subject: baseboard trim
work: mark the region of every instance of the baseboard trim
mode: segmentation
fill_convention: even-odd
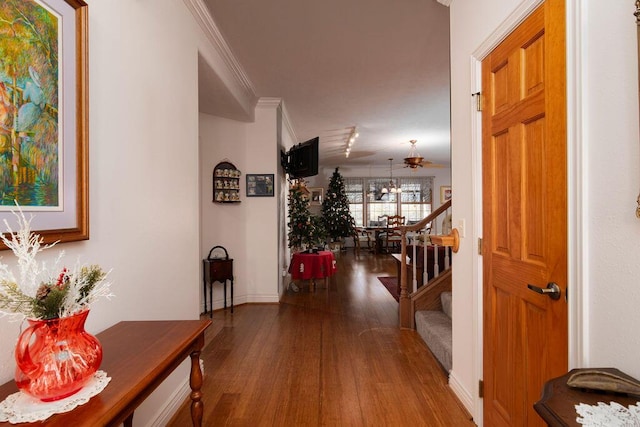
[[[280,299],[280,296],[276,294],[277,295],[254,295],[234,296],[234,306],[237,306],[245,304],[258,303],[279,303]],[[223,298],[218,298],[213,300],[213,311],[217,311],[224,308],[224,302]],[[204,302],[202,302],[200,309],[202,313],[204,310]],[[229,308],[230,299],[228,299],[227,305]]]
[[[449,386],[452,390],[460,402],[462,404],[469,414],[474,414],[474,402],[472,394],[465,388],[462,385],[457,379],[453,371],[451,371],[449,377]]]
[[[182,405],[190,396],[191,390],[189,378],[186,378],[171,396],[164,407],[148,425],[152,427],[163,427],[169,424],[174,415],[176,414]],[[205,372],[203,359],[199,359],[200,368],[203,376],[204,377]]]
[[[188,377],[170,397],[165,406],[149,424],[149,426],[156,427],[163,427],[169,424],[172,418],[177,412],[185,401],[190,396],[191,390]]]
[[[247,295],[246,300],[247,303],[278,303],[280,300],[279,295],[275,294],[276,295]]]

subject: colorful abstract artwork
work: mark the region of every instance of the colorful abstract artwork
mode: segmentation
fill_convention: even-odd
[[[60,137],[59,108],[59,50],[60,30],[59,17],[43,3],[35,0],[1,0],[0,5],[0,207],[15,207],[15,202],[25,207],[58,207],[61,202],[62,175],[61,171],[62,141]]]

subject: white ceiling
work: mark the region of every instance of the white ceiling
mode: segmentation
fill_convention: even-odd
[[[416,139],[419,154],[437,164],[450,166],[449,9],[435,0],[204,0],[221,33],[252,83],[257,97],[282,97],[299,143],[320,135],[320,163],[321,167],[379,165],[389,165],[388,157],[399,167],[410,148],[409,140]],[[353,127],[357,127],[359,136],[348,159],[344,154],[348,136]],[[208,85],[201,85],[202,92]]]

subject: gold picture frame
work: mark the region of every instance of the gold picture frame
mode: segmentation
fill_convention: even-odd
[[[451,186],[441,186],[440,189],[440,200],[441,204],[451,199],[452,195],[451,188]]]
[[[46,243],[79,241],[89,239],[88,184],[88,87],[88,5],[82,0],[64,0],[53,12],[62,18],[55,23],[59,34],[55,36],[59,42],[56,56],[49,52],[57,61],[53,65],[64,72],[58,74],[58,87],[61,94],[48,103],[43,111],[58,122],[57,140],[59,157],[58,164],[60,178],[56,185],[59,195],[55,206],[21,204],[20,209],[28,216],[32,216],[32,229],[41,236]],[[5,219],[12,227],[17,222],[12,212],[17,208],[6,201],[12,194],[4,194],[5,202],[0,204],[0,223]],[[19,170],[14,181],[20,183],[20,177],[37,175],[40,171],[37,166],[33,165],[23,171]],[[48,70],[37,70],[35,66],[28,69],[34,84],[39,86],[41,74]],[[18,128],[14,128],[11,137],[18,141],[23,137]],[[25,91],[14,83],[12,87],[3,86],[8,91]],[[29,19],[48,19],[41,14],[35,13]],[[42,55],[38,52],[31,63],[37,65]],[[17,45],[23,42],[19,39],[5,41]],[[31,25],[31,31],[38,31],[38,25]],[[0,70],[6,75],[11,70]],[[0,244],[0,251],[7,248]],[[22,15],[23,20],[28,18]]]
[[[323,193],[324,191],[322,187],[317,187],[315,188],[309,188],[309,201],[311,205],[321,205],[323,201]]]
[[[637,55],[639,74],[639,83],[640,81],[640,0],[635,0],[635,10],[634,15],[636,19],[637,31],[637,39],[638,43],[637,50],[638,48]],[[636,200],[636,208],[635,213],[637,218],[640,218],[640,193]],[[639,100],[640,98],[640,90],[639,92]]]

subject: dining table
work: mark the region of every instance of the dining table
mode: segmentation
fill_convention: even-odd
[[[376,255],[382,252],[382,248],[380,244],[380,234],[388,230],[386,226],[369,226],[363,228],[368,232],[373,232],[374,234],[374,240],[373,251]]]

